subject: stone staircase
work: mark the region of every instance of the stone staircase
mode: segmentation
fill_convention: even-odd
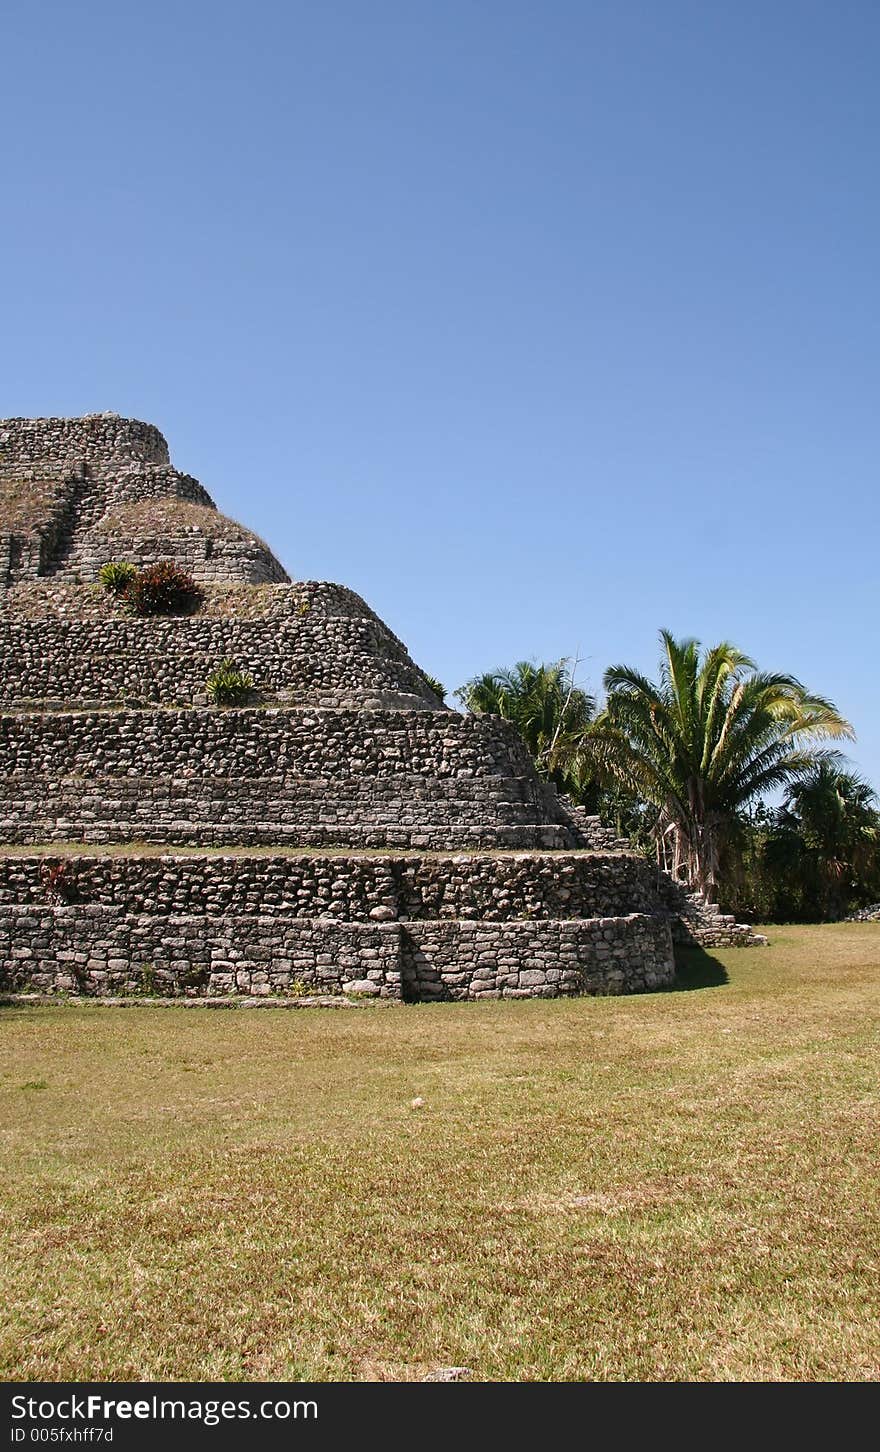
[[[55,578],[56,582],[79,579],[72,559],[76,551],[78,538],[95,526],[106,510],[105,494],[98,483],[90,477],[87,466],[83,465],[69,477],[70,490],[58,520],[58,531],[52,546],[41,563],[41,575]]]

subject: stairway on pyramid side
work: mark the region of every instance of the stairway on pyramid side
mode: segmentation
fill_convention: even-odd
[[[218,512],[201,483],[171,466],[167,444],[155,427],[107,413],[78,418],[0,421],[0,984],[8,992],[241,996],[338,993],[387,998],[469,998],[645,991],[672,981],[671,913],[642,861],[565,804],[538,775],[514,727],[496,717],[462,716],[446,707],[400,640],[355,593],[336,583],[292,581],[264,542]],[[140,569],[166,559],[188,572],[201,588],[198,609],[186,615],[138,616],[98,582],[103,564],[124,561]],[[207,680],[224,660],[252,678],[254,700],[236,708],[211,704]]]

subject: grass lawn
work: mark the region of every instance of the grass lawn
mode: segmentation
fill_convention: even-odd
[[[0,1009],[3,1263],[0,1374],[4,1379],[420,1379],[439,1366],[467,1365],[477,1379],[864,1379],[880,1377],[880,1208],[878,1150],[878,1030],[880,1026],[880,924],[772,929],[771,948],[687,955],[681,991],[631,998],[259,1011],[33,1006]]]

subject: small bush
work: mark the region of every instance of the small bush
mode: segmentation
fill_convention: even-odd
[[[140,991],[147,996],[155,996],[157,989],[157,975],[155,967],[152,963],[146,963],[141,966],[140,977]]]
[[[75,874],[70,863],[63,861],[44,864],[41,870],[41,881],[47,900],[54,905],[63,905],[75,901],[77,894]]]
[[[287,996],[298,998],[316,994],[316,986],[307,982],[301,978],[293,978],[287,986],[286,990]]]
[[[446,689],[436,678],[423,671],[423,678],[430,689],[439,697],[441,701],[445,701]]]
[[[191,576],[170,561],[161,561],[135,573],[125,590],[125,599],[134,613],[142,615],[169,615],[188,614],[195,610],[201,602],[202,592]]]
[[[115,595],[120,596],[124,595],[137,574],[136,567],[129,562],[112,561],[104,564],[101,568],[99,574],[99,581],[105,590]]]
[[[253,699],[255,693],[253,679],[249,674],[239,671],[231,660],[224,659],[206,680],[206,690],[209,698],[215,705],[232,706],[244,704]]]

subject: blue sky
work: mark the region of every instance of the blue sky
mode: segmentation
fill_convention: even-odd
[[[622,660],[654,673],[660,625],[710,641],[727,636],[769,668],[788,669],[837,701],[859,730],[853,760],[880,785],[880,688],[876,661],[878,554],[878,171],[880,7],[857,0],[600,0],[314,0],[310,3],[53,3],[7,0],[3,8],[0,415],[71,414],[110,409],[159,424],[177,465],[201,477],[221,507],[269,538],[294,577],[335,579],[356,588],[406,641],[417,661],[451,687],[498,663],[581,653],[583,684],[598,688],[605,665]]]

